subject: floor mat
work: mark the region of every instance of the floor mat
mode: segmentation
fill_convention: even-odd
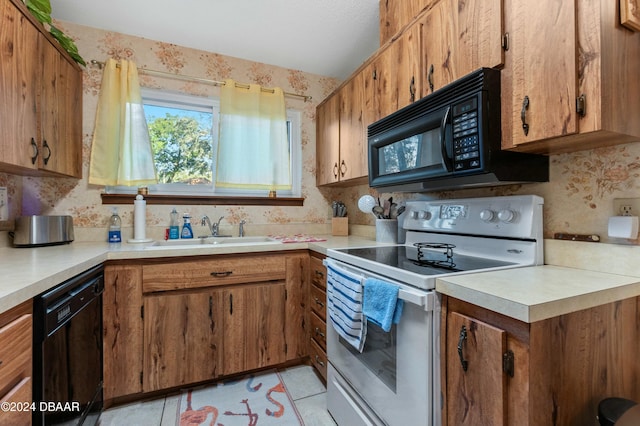
[[[230,381],[225,381],[205,387],[184,391],[179,402],[176,425],[181,426],[195,426],[199,425],[216,426],[267,426],[271,425],[286,426],[304,425],[280,376],[277,371],[269,371],[258,374],[246,376],[242,378]]]

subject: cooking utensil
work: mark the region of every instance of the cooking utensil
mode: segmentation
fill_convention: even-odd
[[[385,219],[389,219],[389,215],[390,211],[391,203],[389,200],[385,200],[384,203],[383,211],[383,215]]]
[[[375,205],[372,209],[373,214],[379,219],[383,219],[384,217],[384,211],[383,207],[379,206],[380,205]]]
[[[363,195],[358,201],[358,206],[360,210],[364,213],[371,213],[373,208],[376,204],[376,201],[374,197],[370,195]]]

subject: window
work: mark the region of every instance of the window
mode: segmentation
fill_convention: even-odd
[[[150,186],[149,191],[156,194],[238,196],[267,196],[268,190],[261,189],[228,189],[215,187],[215,174],[220,105],[218,99],[143,88],[142,93],[144,109],[150,135],[159,184]],[[287,124],[291,157],[290,167],[293,180],[293,187],[291,191],[278,191],[278,197],[286,196],[301,197],[301,112],[287,109]],[[124,187],[111,187],[106,192],[130,193],[135,192],[138,188]]]

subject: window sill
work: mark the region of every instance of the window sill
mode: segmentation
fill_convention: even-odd
[[[266,206],[264,205],[277,206],[303,206],[304,198],[290,197],[235,197],[213,196],[196,196],[174,195],[149,194],[144,196],[148,205],[240,205],[244,206],[253,205]],[[103,193],[101,196],[103,205],[110,204],[132,204],[137,194],[109,194]]]

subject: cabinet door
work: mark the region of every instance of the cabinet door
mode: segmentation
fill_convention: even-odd
[[[68,62],[50,42],[41,35],[41,47],[43,59],[43,81],[41,105],[42,109],[41,153],[39,163],[41,168],[55,173],[80,178],[82,174],[82,112],[81,108],[82,92],[82,75],[74,66]]]
[[[285,351],[285,281],[275,281],[271,282],[244,286],[239,285],[230,287],[223,292],[224,332],[223,362],[222,374],[226,375],[250,370],[284,362],[286,358]]]
[[[422,96],[430,94],[456,79],[455,62],[455,33],[451,2],[444,0],[427,13],[420,24],[421,49],[422,59],[421,78],[423,83]]]
[[[364,74],[358,73],[339,90],[340,105],[339,112],[340,116],[339,127],[340,153],[339,179],[343,181],[368,176],[367,128],[364,119]]]
[[[386,116],[396,111],[418,99],[420,95],[420,82],[418,77],[420,70],[420,32],[418,26],[412,26],[379,55],[375,61],[375,84],[374,88],[376,107],[376,115],[381,118]]]
[[[502,47],[502,37],[504,32],[502,0],[448,0],[450,10],[452,14],[455,45],[455,67],[454,78],[458,79],[482,67],[494,68],[500,66],[504,63],[504,51]]]
[[[287,261],[286,292],[286,330],[285,334],[286,344],[286,360],[292,360],[304,357],[308,355],[308,342],[310,330],[309,323],[308,303],[310,282],[310,257],[307,253],[302,255],[288,256]]]
[[[537,2],[518,0],[513,2],[505,3],[505,24],[510,35],[508,57],[503,74],[503,146],[508,147],[549,138],[577,133],[578,125],[575,109],[577,84],[576,5],[575,0],[545,0]]]
[[[144,387],[145,392],[195,383],[216,378],[219,374],[219,346],[222,323],[222,311],[220,307],[221,290],[209,290],[184,293],[160,293],[144,296],[144,310],[145,314],[144,329]]]
[[[323,103],[318,106],[316,110],[316,182],[317,186],[338,182],[339,170],[340,124],[339,121],[340,117],[339,112],[340,102],[340,98],[338,94],[334,94]]]
[[[37,96],[39,89],[40,66],[37,47],[39,32],[27,18],[8,0],[0,0],[0,9],[2,24],[0,28],[0,169],[4,171],[15,172],[21,169],[37,169],[37,164],[31,160],[35,157],[38,140],[37,130],[38,116]]]
[[[103,295],[103,346],[104,396],[106,400],[125,395],[134,394],[142,392],[143,357],[142,278],[142,267],[135,265],[128,266],[110,265],[105,268],[105,289]]]
[[[506,332],[485,323],[455,312],[450,312],[447,317],[446,334],[446,353],[447,425],[489,425],[498,426],[506,424],[507,412],[506,376],[502,369],[502,357],[506,350]],[[466,369],[461,365],[466,362]]]

